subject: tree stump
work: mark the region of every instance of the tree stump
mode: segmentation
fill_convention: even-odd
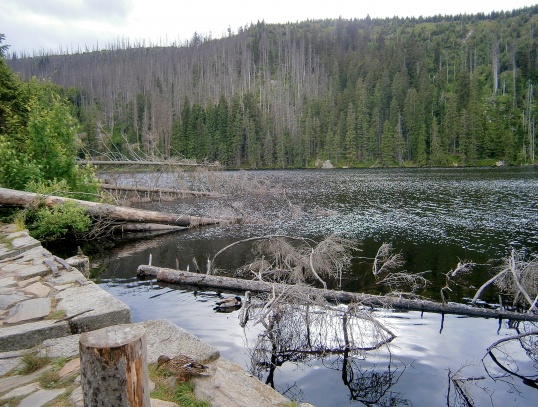
[[[85,407],[106,407],[110,406],[121,407],[150,407],[150,400],[148,382],[146,339],[145,330],[142,326],[126,324],[113,326],[81,334],[79,342],[81,365],[81,381]]]

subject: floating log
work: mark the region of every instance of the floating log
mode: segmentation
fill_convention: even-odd
[[[184,163],[180,162],[168,161],[146,161],[124,160],[77,160],[77,163],[81,165],[93,165],[98,166],[102,165],[121,166],[169,166],[192,167],[220,167],[219,165],[215,164]]]
[[[104,183],[99,186],[104,189],[112,191],[119,191],[134,192],[148,194],[162,194],[183,196],[208,197],[221,197],[224,195],[218,193],[202,191],[183,190],[179,190],[163,188],[139,187],[125,186],[109,184]]]
[[[188,229],[184,226],[167,225],[163,224],[151,223],[124,223],[117,225],[113,226],[113,230],[120,233],[127,232],[171,232]]]
[[[355,303],[373,307],[387,307],[400,310],[409,310],[438,313],[464,315],[474,317],[497,318],[516,320],[538,321],[538,314],[519,313],[500,309],[494,309],[475,307],[463,304],[454,303],[444,304],[427,300],[408,299],[399,297],[384,296],[308,287],[304,288],[316,295],[321,295],[328,300],[343,303]],[[147,265],[140,265],[136,271],[140,278],[153,277],[160,281],[176,284],[188,285],[238,291],[246,291],[267,293],[272,291],[274,286],[278,293],[290,286],[260,281],[246,280],[228,277],[194,273],[186,271],[181,271]]]
[[[201,217],[145,210],[86,201],[55,196],[47,196],[29,192],[15,190],[4,188],[0,188],[0,205],[19,206],[26,206],[34,203],[40,203],[51,207],[55,205],[67,202],[74,202],[84,208],[88,214],[94,217],[107,219],[112,221],[144,223],[153,223],[189,227],[227,223],[234,223],[240,220],[236,218],[217,218]]]
[[[84,406],[91,407],[105,406],[130,407],[150,407],[150,395],[147,368],[147,355],[145,330],[142,326],[129,324],[112,326],[81,334],[79,341],[79,347],[81,363],[81,382],[84,399]]]

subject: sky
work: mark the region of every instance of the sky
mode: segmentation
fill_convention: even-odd
[[[228,29],[235,33],[239,28],[260,21],[268,23],[293,23],[310,19],[339,18],[363,18],[369,15],[373,18],[419,16],[466,14],[516,9],[533,5],[538,0],[453,0],[449,1],[429,0],[307,0],[277,0],[258,2],[249,0],[35,0],[0,0],[0,32],[5,35],[4,44],[10,45],[10,52],[31,54],[43,52],[73,52],[106,48],[108,44],[129,40],[131,45],[144,41],[146,45],[159,45],[182,44],[191,38],[195,32],[216,38],[226,35]]]

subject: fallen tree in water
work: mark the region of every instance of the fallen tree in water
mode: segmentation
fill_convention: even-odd
[[[470,272],[473,263],[459,263],[455,270],[448,272],[446,285],[441,290],[442,302],[434,302],[415,293],[429,284],[422,273],[412,273],[398,270],[404,263],[401,255],[393,252],[392,246],[386,243],[382,244],[373,260],[372,272],[378,284],[386,286],[391,292],[384,295],[374,295],[327,289],[326,277],[341,284],[342,271],[351,261],[351,252],[359,250],[352,241],[333,235],[317,242],[312,239],[281,235],[266,235],[239,240],[218,251],[212,259],[208,259],[206,274],[201,274],[156,267],[149,265],[140,265],[137,272],[140,277],[155,277],[160,281],[176,284],[215,288],[221,290],[248,291],[255,293],[283,292],[291,287],[295,287],[303,292],[305,297],[313,296],[337,303],[351,303],[369,307],[384,307],[397,309],[466,315],[480,317],[538,321],[538,315],[531,306],[526,313],[510,311],[503,308],[488,308],[476,306],[476,300],[483,288],[479,290],[471,305],[449,302],[443,292],[451,291],[450,284],[458,275]],[[219,271],[215,264],[221,254],[237,245],[247,243],[255,243],[254,250],[258,257],[252,262],[235,271],[237,275],[253,275],[253,280],[213,275]],[[530,297],[523,287],[527,285],[530,295],[536,296],[534,280],[528,277],[509,284],[525,292],[525,296]],[[537,262],[533,260],[528,263],[520,261],[517,268],[529,269],[534,276]],[[316,288],[310,285],[312,281],[320,282],[324,288]],[[509,263],[514,263],[513,258]]]
[[[469,306],[464,304],[451,303],[445,304],[427,300],[409,299],[398,297],[366,294],[318,288],[302,285],[305,295],[321,296],[330,301],[342,303],[353,303],[371,307],[387,307],[395,309],[464,315],[476,317],[497,318],[517,320],[523,320],[538,321],[538,315],[534,314],[512,312],[500,309],[492,309]],[[290,285],[260,281],[247,280],[222,276],[208,275],[157,267],[149,265],[139,265],[137,273],[140,278],[155,278],[159,281],[175,284],[213,288],[223,290],[248,291],[261,293],[282,292]]]
[[[210,225],[232,223],[240,221],[236,218],[222,218],[202,217],[145,210],[102,203],[92,202],[56,196],[48,195],[48,196],[35,193],[4,188],[0,188],[0,206],[14,206],[25,207],[31,205],[45,205],[50,207],[67,202],[73,202],[84,208],[89,215],[96,219],[122,223],[155,224],[168,225],[173,229],[177,227],[193,227],[205,225]]]
[[[213,198],[217,197],[221,197],[224,195],[213,192],[186,190],[180,190],[165,188],[156,188],[140,186],[128,186],[108,184],[101,184],[100,187],[112,193],[118,194],[119,192],[132,193],[140,200],[142,199],[159,200],[170,200],[176,198],[184,198],[189,196],[198,197],[209,197]]]

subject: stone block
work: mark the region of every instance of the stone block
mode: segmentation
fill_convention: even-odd
[[[12,390],[4,395],[5,396],[0,397],[0,400],[5,400],[14,397],[21,397],[26,396],[38,390],[39,388],[39,384],[38,382],[35,382],[28,384],[18,388]]]
[[[128,306],[105,291],[92,282],[82,286],[73,286],[62,291],[56,294],[57,303],[56,309],[65,311],[67,317],[75,316],[70,321],[72,333],[77,333],[91,331],[103,328],[108,326],[122,324],[127,324],[131,322],[130,308]]]
[[[64,389],[60,389],[44,390],[40,389],[40,390],[23,399],[17,407],[40,407],[59,396],[66,390]]]
[[[50,269],[44,264],[37,265],[24,267],[21,269],[17,270],[17,277],[19,280],[23,280],[38,276],[41,277],[45,276],[50,273]]]
[[[30,349],[40,344],[46,339],[62,337],[70,335],[70,330],[68,322],[64,321],[56,323],[50,320],[44,320],[42,321],[32,322],[19,325],[3,326],[0,330],[0,352],[4,352],[25,349]]]
[[[0,310],[5,310],[17,303],[31,298],[31,297],[13,289],[3,289],[0,293]]]
[[[171,357],[181,354],[185,354],[205,363],[218,359],[220,355],[218,350],[204,342],[191,333],[179,327],[169,320],[153,320],[138,323],[146,328],[147,354],[147,363],[155,363],[160,355],[165,355]]]
[[[68,376],[76,373],[78,374],[80,370],[80,358],[77,358],[72,360],[67,363],[59,370],[58,374],[60,378],[65,378],[63,377]]]
[[[17,281],[12,277],[8,277],[0,279],[0,289],[8,287],[12,287],[16,285],[17,283]]]
[[[15,324],[43,319],[45,317],[51,312],[51,298],[38,298],[36,299],[31,299],[20,302],[12,308],[4,322],[6,324]]]
[[[60,275],[56,277],[51,274],[49,274],[45,277],[45,281],[53,285],[54,286],[58,285],[58,286],[67,284],[71,284],[75,282],[86,281],[86,278],[81,272],[74,268],[71,268],[70,272],[64,269],[60,269]]]
[[[41,277],[32,277],[32,278],[25,280],[19,281],[17,285],[20,287],[25,287],[27,286],[41,281]]]
[[[210,402],[212,407],[225,407],[234,406],[239,407],[262,406],[283,407],[291,405],[291,401],[272,388],[246,372],[239,366],[224,358],[220,358],[214,363],[210,365],[210,372],[209,376],[203,377],[194,377],[193,381],[195,385],[195,396],[196,398]]]
[[[32,295],[38,297],[47,297],[51,290],[51,287],[45,285],[40,282],[36,282],[34,283],[29,285],[22,289],[25,294]]]
[[[45,340],[39,350],[38,355],[41,357],[57,358],[78,356],[79,352],[79,334],[69,335],[70,336],[49,339]]]

